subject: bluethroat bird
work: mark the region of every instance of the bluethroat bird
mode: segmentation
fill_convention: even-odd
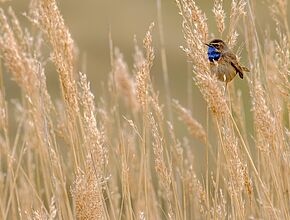
[[[210,62],[210,68],[211,72],[217,76],[218,80],[228,83],[229,82],[237,75],[235,74],[239,74],[240,78],[243,79],[244,72],[249,72],[248,68],[244,67],[240,65],[235,54],[229,49],[227,45],[223,40],[219,39],[215,39],[206,44],[208,47],[208,58]]]

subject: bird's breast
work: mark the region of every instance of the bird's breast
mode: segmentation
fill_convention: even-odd
[[[210,65],[211,72],[217,76],[218,80],[222,81],[227,82],[231,81],[235,76],[236,75],[236,71],[231,64],[227,62],[221,57],[218,61],[214,62],[211,62]]]

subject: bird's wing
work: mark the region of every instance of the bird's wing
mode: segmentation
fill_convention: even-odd
[[[243,67],[239,64],[235,54],[229,51],[228,51],[223,54],[223,58],[232,65],[241,78],[243,79],[243,71],[244,71]]]

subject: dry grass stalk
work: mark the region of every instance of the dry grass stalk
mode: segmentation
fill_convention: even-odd
[[[140,59],[142,56],[140,57],[140,52],[136,51],[137,52],[136,63],[137,61],[136,67],[139,67],[137,71],[136,81],[137,93],[137,98],[144,111],[148,102],[148,91],[150,80],[150,70],[153,64],[154,54],[154,50],[152,46],[152,30],[154,26],[153,22],[150,26],[148,31],[143,41],[143,44],[146,51],[146,54],[144,60],[143,60],[141,65],[137,63],[140,63]]]
[[[1,8],[0,12],[1,32],[0,45],[3,52],[5,64],[9,70],[12,75],[14,80],[22,87],[30,98],[31,100],[34,93],[40,93],[40,86],[45,86],[44,88],[46,91],[46,85],[41,81],[45,81],[45,77],[42,72],[43,70],[40,62],[39,62],[33,58],[33,54],[29,51],[32,50],[30,43],[30,36],[24,36],[12,9],[9,11],[13,18],[13,30],[9,24],[7,18]],[[14,28],[16,30],[14,35]],[[22,41],[18,41],[19,38]],[[34,84],[31,83],[34,82]]]
[[[273,19],[276,23],[278,25],[284,29],[284,31],[288,36],[289,44],[290,42],[290,35],[289,24],[287,18],[288,14],[287,12],[288,4],[287,0],[276,0],[274,1],[268,1],[270,13],[271,13]]]
[[[152,113],[148,113],[148,120],[150,124],[154,141],[152,145],[153,145],[153,151],[155,158],[154,157],[155,167],[156,171],[160,179],[160,183],[164,188],[166,195],[168,207],[168,213],[167,217],[170,219],[175,219],[174,214],[172,209],[171,198],[171,189],[170,191],[171,185],[172,173],[171,171],[166,165],[163,153],[164,149],[163,145],[164,145],[163,141],[163,137],[160,136],[160,132],[157,130],[159,130]]]
[[[236,42],[238,35],[236,28],[241,15],[246,15],[246,13],[245,8],[247,4],[245,0],[232,0],[231,6],[230,19],[229,29],[228,34],[227,41],[229,48],[233,48]]]
[[[96,115],[95,117],[96,112],[95,107],[94,96],[91,91],[89,83],[87,82],[87,78],[85,74],[80,73],[80,77],[81,93],[80,98],[81,102],[80,102],[83,109],[83,118],[84,132],[85,146],[87,146],[87,151],[91,156],[96,169],[97,174],[103,177],[104,167],[108,164],[107,150],[105,144],[104,133],[98,129],[97,124]]]
[[[113,66],[115,76],[117,91],[118,89],[118,94],[123,98],[131,109],[135,112],[137,111],[139,107],[138,103],[136,99],[136,94],[135,83],[131,76],[129,75],[129,71],[127,65],[124,61],[122,54],[117,50],[115,51],[114,68]]]
[[[33,220],[51,220],[56,219],[57,207],[56,209],[55,200],[53,196],[52,198],[49,207],[49,208],[47,211],[43,206],[41,210],[37,210],[33,211],[32,216],[31,218],[27,218]]]
[[[214,13],[217,25],[218,30],[220,34],[221,35],[222,35],[225,29],[225,18],[226,16],[222,6],[223,2],[223,0],[215,0],[214,3],[213,13]]]
[[[145,106],[147,105],[148,82],[149,78],[148,72],[148,68],[145,62],[140,69],[139,69],[136,77],[137,95],[137,99],[139,103],[140,106],[142,106],[142,109],[145,110]]]
[[[197,177],[194,171],[192,166],[190,166],[187,172],[188,183],[189,193],[194,197],[192,198],[197,198],[198,202],[199,211],[204,218],[209,216],[209,210],[205,188]]]
[[[140,69],[143,64],[145,59],[144,56],[143,52],[142,51],[139,47],[135,36],[134,38],[134,52],[133,56],[134,64],[134,74],[137,74],[138,70]]]
[[[277,69],[274,73],[277,73],[277,78],[280,78],[281,80],[278,85],[277,85],[280,90],[282,97],[286,98],[287,101],[287,96],[289,99],[289,95],[288,91],[290,90],[289,76],[290,76],[290,36],[287,37],[285,33],[284,35],[281,30],[277,27],[278,39],[275,43],[275,54],[272,60],[273,60]]]
[[[233,86],[229,88],[230,96],[230,97],[234,97],[236,98],[231,98],[231,105],[233,114],[235,117],[236,122],[237,122],[240,129],[243,135],[244,140],[247,140],[247,129],[245,121],[245,114],[244,99],[243,101],[244,95],[241,90],[233,91],[235,90],[234,86]]]
[[[33,1],[30,10],[29,18],[47,37],[52,47],[51,58],[56,67],[59,76],[62,93],[64,99],[66,115],[66,120],[65,133],[68,137],[68,144],[73,150],[74,165],[77,167],[82,155],[77,153],[79,145],[77,118],[79,115],[79,109],[77,85],[75,79],[75,70],[76,52],[73,40],[68,29],[65,24],[61,14],[58,8],[55,0],[41,0],[39,1]]]
[[[52,107],[50,97],[47,90],[46,81],[46,77],[44,73],[44,69],[41,62],[37,60],[34,56],[33,38],[29,34],[29,32],[23,32],[17,19],[12,9],[8,10],[12,18],[12,28],[9,24],[7,18],[2,9],[1,8],[0,13],[1,30],[0,47],[2,48],[5,64],[12,75],[12,77],[23,90],[26,97],[26,103],[29,107],[29,117],[32,121],[31,127],[33,132],[37,134],[40,145],[48,144],[48,130],[47,115]]]
[[[38,2],[37,8],[31,11],[31,20],[39,26],[41,30],[45,33],[49,40],[52,46],[53,50],[52,55],[52,59],[58,71],[62,89],[68,112],[70,120],[74,118],[74,114],[78,112],[78,108],[77,89],[75,79],[75,71],[74,69],[76,57],[76,53],[74,43],[69,31],[65,24],[61,14],[58,8],[55,0],[42,0]]]
[[[218,200],[217,202],[218,206],[217,204],[215,211],[212,207],[210,211],[212,218],[216,217],[218,219],[227,219],[227,215],[228,215],[226,205],[227,207],[227,203],[224,195],[222,190],[219,191],[219,196],[217,200]],[[229,216],[228,216],[229,219],[231,217]]]
[[[206,133],[203,127],[197,120],[193,118],[188,110],[181,106],[177,100],[173,100],[174,107],[175,107],[179,115],[181,120],[186,124],[189,131],[193,138],[195,138],[206,144],[207,138]]]
[[[96,175],[95,168],[93,164],[92,158],[88,157],[87,163],[87,167],[85,172],[79,170],[76,177],[72,191],[73,196],[76,209],[76,218],[82,220],[93,219],[102,220],[107,219],[106,213],[105,209],[106,209],[102,192],[102,186],[104,183],[100,177]]]
[[[7,128],[8,124],[7,112],[6,101],[3,93],[0,89],[0,128],[1,130],[5,130]]]
[[[157,117],[159,125],[160,124],[162,124],[162,122],[164,119],[164,115],[163,110],[164,112],[164,106],[162,105],[160,105],[159,98],[159,92],[157,95],[153,90],[153,89],[152,87],[151,93],[152,93],[150,97],[150,102],[151,106],[153,109]]]
[[[254,119],[255,129],[257,133],[257,147],[264,152],[269,154],[276,146],[272,145],[275,143],[274,140],[276,135],[275,122],[275,121],[271,112],[267,105],[265,97],[266,96],[265,91],[259,81],[258,80],[255,84],[254,95],[253,103]]]
[[[247,164],[244,162],[238,147],[238,141],[235,137],[230,128],[224,127],[222,131],[223,139],[223,146],[225,149],[225,155],[228,165],[227,163],[227,168],[229,172],[230,176],[228,183],[229,184],[228,188],[229,192],[233,195],[234,193],[237,198],[242,198],[241,194],[245,189],[249,196],[250,198],[252,193],[252,188],[249,175],[248,172]],[[240,206],[243,203],[241,202]]]
[[[150,155],[149,142],[147,144],[148,138],[148,129],[149,127],[147,118],[148,110],[149,110],[150,92],[151,86],[152,88],[150,77],[150,71],[153,64],[154,54],[154,50],[152,44],[152,31],[154,24],[151,24],[147,32],[143,41],[143,45],[145,50],[145,57],[137,45],[136,40],[135,41],[134,67],[134,71],[136,75],[136,95],[138,104],[142,109],[142,134],[139,134],[138,129],[132,120],[128,120],[125,118],[130,125],[136,132],[140,139],[142,147],[140,150],[140,171],[138,177],[139,185],[143,186],[138,189],[137,198],[137,202],[136,209],[138,213],[145,211],[145,216],[149,218],[157,215],[148,211],[154,208],[154,204],[149,202],[149,197],[154,199],[154,193],[150,190],[153,188],[152,184],[149,180],[151,177],[151,173],[148,169],[149,163],[149,159],[148,155]],[[121,137],[121,152],[125,152],[123,148],[123,144],[124,142]]]

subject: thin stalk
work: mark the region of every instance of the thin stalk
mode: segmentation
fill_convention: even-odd
[[[251,165],[256,176],[256,177],[260,183],[264,191],[264,193],[272,209],[272,210],[276,210],[275,209],[267,192],[266,189],[265,185],[262,180],[260,176],[254,163],[250,153],[246,145],[242,135],[241,134],[237,125],[230,111],[229,112],[229,107],[227,106],[230,116],[231,119],[237,132],[242,144],[242,145]],[[274,212],[276,219],[278,219],[276,212]]]
[[[168,112],[169,119],[172,123],[173,120],[173,117],[171,105],[171,98],[169,86],[168,68],[167,61],[165,46],[164,33],[162,18],[162,11],[161,0],[156,0],[157,4],[157,20],[159,28],[159,34],[161,46],[161,58],[163,77],[164,82],[166,97],[166,101]]]
[[[209,142],[207,137],[206,139],[206,153],[205,157],[206,163],[206,192],[207,200],[207,204],[208,208],[210,206],[209,201]],[[206,124],[207,133],[208,135],[209,123],[209,108],[207,107]]]

